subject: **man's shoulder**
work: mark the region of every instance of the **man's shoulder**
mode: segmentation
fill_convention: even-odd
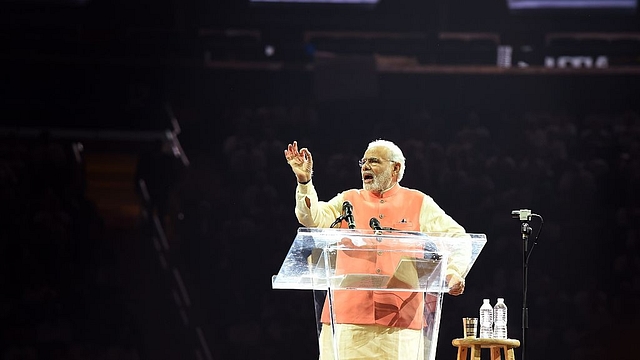
[[[362,194],[366,191],[362,189],[351,188],[353,189],[348,189],[341,192],[340,194],[344,196],[355,195]]]
[[[363,191],[365,190],[361,189],[351,188],[352,189],[347,189],[342,191],[342,193],[350,193],[354,192],[358,193]]]
[[[423,197],[431,198],[431,197],[422,191],[417,189],[400,186],[400,190],[398,191],[403,191],[414,195],[425,196]]]

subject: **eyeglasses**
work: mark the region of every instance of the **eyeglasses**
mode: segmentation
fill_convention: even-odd
[[[371,158],[364,158],[358,161],[359,168],[360,167],[361,167],[368,163],[372,166],[376,166],[381,164],[384,161],[395,162],[391,160],[381,159],[380,159],[373,157]]]

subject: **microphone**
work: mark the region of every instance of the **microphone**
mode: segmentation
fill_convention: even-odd
[[[522,209],[520,210],[512,210],[511,215],[512,219],[518,219],[521,221],[527,221],[531,220],[531,216],[536,214],[532,214],[531,210],[527,209]]]
[[[369,222],[369,226],[372,227],[370,228],[376,231],[381,231],[382,229],[380,222],[374,217],[372,217]]]
[[[343,219],[347,222],[349,230],[350,229],[355,229],[356,226],[353,214],[353,208],[352,204],[348,201],[344,201],[342,207],[342,214]]]
[[[369,222],[370,228],[376,231],[387,230],[397,230],[390,227],[382,227],[381,224],[377,218],[373,217],[372,217]]]

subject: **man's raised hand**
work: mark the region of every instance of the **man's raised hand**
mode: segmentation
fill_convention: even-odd
[[[299,183],[305,183],[311,180],[313,167],[313,162],[311,154],[307,148],[298,149],[297,141],[295,141],[291,144],[288,144],[288,148],[283,151],[288,164],[290,165]]]

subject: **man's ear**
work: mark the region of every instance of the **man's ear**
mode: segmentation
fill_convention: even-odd
[[[395,170],[396,174],[399,174],[400,170],[402,165],[399,163],[394,163],[394,172]]]

